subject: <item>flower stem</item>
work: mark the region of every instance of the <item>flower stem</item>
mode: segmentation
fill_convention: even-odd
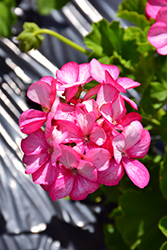
[[[33,33],[34,36],[38,36],[36,35],[43,33],[51,35],[57,38],[63,42],[74,48],[79,51],[87,55],[91,54],[89,53],[91,52],[87,50],[79,45],[63,36],[56,32],[48,29],[42,29],[38,30],[34,32]]]

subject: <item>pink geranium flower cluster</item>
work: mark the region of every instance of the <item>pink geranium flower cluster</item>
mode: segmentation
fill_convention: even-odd
[[[146,7],[146,12],[147,16],[152,18],[155,19],[156,22],[151,27],[148,34],[148,39],[151,44],[156,48],[158,53],[162,55],[167,55],[167,0],[148,0]]]
[[[125,77],[118,78],[119,74],[119,68],[113,65],[108,65],[102,64],[93,58],[90,63],[85,63],[79,65],[75,62],[66,63],[61,69],[56,72],[56,79],[50,76],[42,78],[30,86],[27,93],[28,97],[33,101],[41,105],[43,111],[30,109],[22,113],[19,120],[20,130],[29,135],[22,141],[21,146],[24,153],[23,161],[26,165],[26,173],[31,174],[34,183],[39,184],[47,191],[53,200],[65,197],[69,195],[72,200],[80,200],[86,198],[88,194],[93,192],[98,189],[100,184],[109,185],[117,185],[122,178],[125,171],[133,183],[142,189],[149,183],[149,173],[145,166],[135,158],[143,158],[147,153],[150,143],[150,135],[148,131],[143,129],[141,122],[141,116],[136,112],[127,113],[125,105],[125,100],[136,110],[138,105],[121,93],[126,93],[126,90],[140,85],[139,83]],[[83,85],[95,79],[99,83],[87,92],[86,92]],[[57,92],[61,93],[61,97],[57,97]]]

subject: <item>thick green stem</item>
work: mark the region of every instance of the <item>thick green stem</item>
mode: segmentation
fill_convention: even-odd
[[[89,53],[91,52],[87,50],[79,45],[68,39],[56,32],[48,29],[42,29],[38,30],[34,32],[33,33],[34,37],[35,36],[42,33],[48,34],[53,36],[57,38],[63,42],[74,48],[79,51],[87,55],[91,54]]]

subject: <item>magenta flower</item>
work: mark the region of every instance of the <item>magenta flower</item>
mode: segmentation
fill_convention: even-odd
[[[45,136],[42,130],[40,129],[28,135],[28,137],[22,140],[21,146],[24,153],[23,161],[26,165],[26,169],[25,173],[28,174],[32,174],[32,176],[34,183],[38,184],[42,184],[50,186],[55,180],[56,179],[57,165],[56,163],[58,158],[61,156],[61,149],[59,145],[67,136],[67,131],[66,133],[62,133],[55,128],[57,127],[53,127],[52,133],[51,137],[47,140],[46,141]]]
[[[27,94],[28,98],[34,102],[39,104],[42,106],[44,111],[40,111],[32,109],[27,110],[21,114],[20,118],[19,119],[19,124],[20,128],[23,133],[29,134],[34,132],[43,126],[47,120],[51,110],[52,106],[55,101],[56,95],[56,82],[54,78],[52,77],[44,77],[40,79],[40,81],[33,83],[29,88]]]
[[[162,55],[167,55],[167,6],[160,9],[156,16],[156,23],[152,25],[148,33],[148,41],[156,48],[158,53]]]
[[[146,12],[147,16],[152,17],[154,19],[156,19],[156,17],[158,13],[161,8],[167,6],[167,0],[148,0],[146,7]]]
[[[95,59],[92,59],[90,63],[90,68],[91,76],[97,81],[101,83],[99,84],[89,91],[87,93],[84,98],[84,100],[85,100],[94,95],[97,94],[97,100],[96,100],[99,106],[100,106],[106,103],[110,103],[114,102],[120,92],[126,93],[126,89],[128,89],[136,87],[140,85],[140,83],[136,82],[129,78],[124,77],[118,78],[119,74],[119,69],[117,66],[111,65],[106,65],[99,62]],[[127,97],[123,95],[122,94],[122,98],[130,104],[133,108],[137,109],[137,105],[131,100]]]
[[[87,161],[81,159],[80,155],[75,152],[75,150],[70,147],[63,145],[61,147],[62,152],[62,156],[59,158],[59,162],[61,163],[57,169],[57,178],[55,182],[51,185],[49,193],[53,201],[65,197],[69,195],[71,199],[76,200],[81,200],[86,198],[89,193],[93,193],[95,190],[99,188],[99,183],[97,183],[97,170],[93,165],[91,162]]]
[[[135,112],[131,112],[128,114],[126,114],[126,111],[125,104],[121,95],[119,95],[117,99],[112,103],[103,104],[100,109],[102,115],[108,123],[113,130],[114,128],[122,131],[124,127],[128,125],[133,121],[137,120],[141,121],[142,119],[141,115]]]
[[[66,139],[66,143],[76,143],[76,144],[80,149],[83,154],[85,150],[86,152],[92,148],[102,146],[106,139],[106,135],[104,131],[96,122],[96,115],[92,112],[88,113],[84,113],[81,108],[77,108],[76,111],[76,123],[75,123],[68,121],[57,121],[58,126],[59,124],[59,129],[63,131],[68,131],[68,138]]]
[[[124,128],[122,133],[114,137],[112,141],[114,156],[115,160],[118,165],[116,168],[119,169],[120,167],[125,169],[127,174],[133,183],[137,186],[141,188],[143,188],[148,184],[149,180],[149,173],[145,166],[140,162],[132,158],[143,158],[147,153],[148,149],[150,145],[150,135],[148,131],[147,130],[143,130],[143,128],[140,122],[136,121],[135,121],[131,123],[131,124]]]
[[[83,85],[93,79],[91,78],[90,73],[90,67],[89,63],[84,63],[79,65],[75,62],[69,62],[65,64],[64,64],[61,69],[56,71],[56,76],[59,83],[60,83],[59,88],[60,91],[65,91],[66,102],[69,102],[71,98],[75,96],[78,90],[78,86],[80,85],[83,86]]]

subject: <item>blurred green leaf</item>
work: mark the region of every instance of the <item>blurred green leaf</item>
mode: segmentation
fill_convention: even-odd
[[[143,109],[145,113],[153,115],[157,112],[157,110],[161,108],[167,101],[167,87],[163,84],[159,82],[151,82],[148,86],[144,92],[140,103],[142,108]]]
[[[127,20],[130,21],[139,27],[143,30],[146,26],[150,25],[150,20],[149,22],[143,14],[138,14],[137,12],[133,11],[124,10],[117,13],[118,18],[119,17]]]
[[[120,233],[117,230],[112,224],[105,224],[103,229],[105,240],[106,245],[108,250],[129,250],[129,248],[124,242],[122,238]]]
[[[160,174],[160,187],[162,191],[162,193],[165,199],[166,198],[167,200],[167,152],[166,155],[165,155],[163,164],[161,165]]]
[[[163,217],[160,221],[158,227],[159,225],[159,228],[166,237],[167,237],[167,216]]]
[[[164,242],[160,249],[161,250],[167,250],[167,241],[165,242]]]
[[[39,31],[40,29],[37,24],[33,23],[25,22],[23,26],[23,31],[16,39],[20,41],[20,46],[19,44],[20,49],[25,51],[26,52],[27,52],[32,49],[36,49],[41,46],[44,38],[41,34],[34,35],[34,33]]]
[[[104,19],[103,19],[97,23],[93,23],[92,26],[92,32],[87,35],[84,39],[84,41],[87,47],[94,51],[98,57],[102,57],[108,55],[106,56],[111,56],[113,52],[113,50],[118,50],[116,51],[121,52],[122,50],[122,41],[124,29],[119,27],[119,22],[115,21],[114,21],[110,24]]]
[[[118,11],[122,11],[127,9],[129,11],[135,11],[139,13],[140,14],[145,14],[145,9],[147,1],[148,0],[132,0],[134,1],[129,0],[124,0],[120,5],[119,4]]]
[[[15,1],[13,0],[1,0],[0,3],[0,37],[8,37],[12,34],[11,31],[12,26],[16,20],[16,16],[12,11],[12,7],[16,6],[15,5]]]
[[[117,219],[116,224],[118,229],[121,233],[125,242],[134,250],[137,244],[140,250],[146,250],[150,249],[154,250],[159,249],[160,245],[164,242],[165,238],[158,229],[158,222],[160,218],[166,214],[167,208],[167,203],[162,197],[159,192],[151,191],[144,191],[140,192],[127,192],[121,196],[119,205],[121,206],[123,215]]]
[[[60,9],[71,0],[47,0],[48,1],[44,0],[36,0],[37,7],[38,11],[41,15],[48,15],[52,9]]]

